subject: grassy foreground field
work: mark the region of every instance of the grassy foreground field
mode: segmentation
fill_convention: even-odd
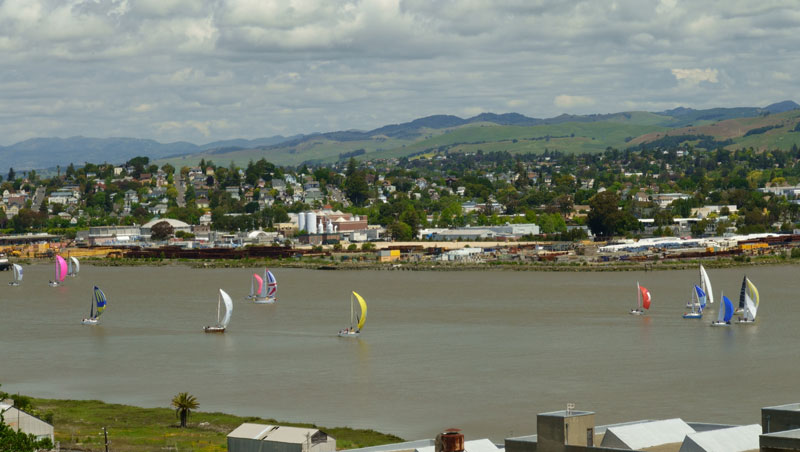
[[[319,428],[335,438],[339,449],[345,449],[384,444],[401,441],[399,437],[370,430],[358,430],[342,427],[332,428],[320,427],[309,424],[286,423],[254,417],[242,417],[221,413],[191,412],[187,428],[179,428],[180,423],[174,410],[169,408],[143,408],[126,405],[110,404],[95,400],[34,399],[31,403],[40,413],[53,413],[53,423],[55,427],[55,440],[59,442],[62,450],[104,451],[102,428],[107,427],[110,442],[109,450],[120,452],[167,450],[180,451],[227,451],[226,435],[244,422],[248,422]]]

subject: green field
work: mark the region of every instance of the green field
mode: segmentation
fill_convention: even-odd
[[[62,448],[70,448],[88,451],[103,451],[103,427],[107,427],[110,444],[109,449],[118,452],[147,452],[159,450],[227,451],[227,434],[244,422],[248,422],[319,428],[335,438],[339,449],[364,447],[403,441],[398,437],[369,430],[357,430],[344,427],[325,428],[308,424],[286,423],[254,417],[241,417],[228,414],[197,411],[190,414],[187,428],[179,428],[180,423],[174,410],[169,408],[143,408],[126,405],[110,404],[94,400],[32,399],[33,406],[41,413],[52,413],[56,441],[60,443]]]

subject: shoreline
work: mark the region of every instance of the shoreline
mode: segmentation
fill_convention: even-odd
[[[259,259],[255,258],[235,259],[206,259],[130,258],[86,257],[81,260],[82,265],[113,267],[160,266],[175,266],[180,265],[198,269],[245,268],[265,266],[277,268],[289,268],[332,271],[375,270],[390,271],[526,271],[549,272],[592,272],[623,271],[668,271],[693,269],[702,263],[705,267],[715,269],[757,266],[800,265],[800,259],[787,257],[783,255],[765,255],[761,256],[748,256],[674,260],[561,263],[505,261],[481,262],[417,262],[397,261],[389,263],[370,261],[355,262],[351,261],[340,262],[330,259]],[[21,258],[13,261],[24,265],[39,264],[51,264],[52,258]]]
[[[174,409],[161,407],[147,408],[124,404],[107,403],[99,400],[78,400],[39,398],[22,396],[29,400],[37,416],[50,421],[54,426],[55,441],[59,443],[62,451],[102,450],[102,435],[97,435],[105,426],[109,431],[109,439],[117,452],[145,452],[157,449],[220,451],[227,451],[227,434],[244,422],[320,429],[336,439],[338,450],[373,446],[403,441],[401,437],[368,429],[356,429],[348,427],[323,427],[311,423],[287,422],[253,416],[241,416],[219,412],[191,411],[186,428],[179,428],[179,422]]]

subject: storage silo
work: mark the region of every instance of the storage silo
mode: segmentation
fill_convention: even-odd
[[[306,222],[307,229],[309,233],[310,234],[316,234],[317,232],[317,217],[315,213],[313,212],[309,212],[307,213]]]
[[[306,216],[305,212],[301,212],[299,213],[298,214],[298,228],[299,232],[301,232],[305,231],[306,227]]]

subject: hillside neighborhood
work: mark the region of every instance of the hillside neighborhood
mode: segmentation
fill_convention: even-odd
[[[201,160],[198,165],[179,168],[151,163],[147,157],[137,157],[119,165],[87,163],[79,168],[71,164],[46,178],[33,171],[18,173],[11,169],[0,185],[2,193],[0,224],[7,234],[45,233],[76,246],[149,247],[170,245],[188,249],[275,245],[335,250],[382,248],[393,242],[419,242],[413,249],[427,249],[426,243],[453,242],[515,242],[531,248],[535,256],[590,256],[605,252],[741,251],[748,240],[793,243],[794,239],[776,239],[775,233],[794,234],[800,217],[800,153],[796,146],[787,151],[757,152],[751,149],[708,151],[687,146],[668,148],[642,146],[624,151],[610,148],[599,154],[565,154],[558,152],[516,155],[507,152],[473,153],[440,152],[415,157],[357,161],[354,157],[329,166],[279,167],[261,158],[243,168]],[[458,251],[473,259],[479,253]],[[462,246],[434,246],[438,250]]]

